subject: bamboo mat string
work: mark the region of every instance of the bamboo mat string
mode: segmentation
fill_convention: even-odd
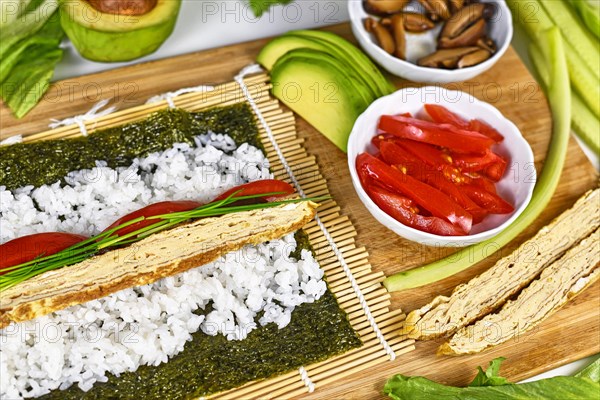
[[[11,136],[1,141],[0,142],[0,146],[9,145],[20,143],[24,142],[23,141],[23,136],[21,135],[14,135],[16,136]]]
[[[173,99],[178,96],[184,94],[196,92],[202,92],[200,93],[211,92],[215,90],[214,86],[200,85],[199,86],[179,89],[179,90],[168,92],[154,96],[148,99],[145,104],[157,103],[161,101],[166,101],[170,108],[176,108],[176,106]]]
[[[397,357],[394,351],[388,343],[378,326],[372,314],[365,298],[345,259],[325,225],[316,213],[315,220],[318,225],[325,236],[330,246],[348,278],[369,323],[375,333],[377,338],[392,362]],[[306,197],[300,185],[274,137],[269,125],[262,114],[244,81],[244,77],[248,75],[262,72],[262,68],[257,64],[250,64],[242,69],[239,74],[235,76],[234,80],[238,83],[243,93],[265,131],[284,168],[298,192],[302,197]]]
[[[307,388],[309,393],[310,393],[314,392],[315,388],[314,384],[310,378],[307,372],[303,366],[301,366],[298,371],[304,384]]]
[[[78,125],[79,128],[83,136],[87,136],[88,133],[85,124],[86,121],[94,119],[105,116],[113,112],[117,109],[115,106],[112,106],[100,111],[100,109],[104,108],[109,103],[111,99],[103,99],[97,103],[87,112],[85,114],[79,115],[61,120],[51,119],[49,126],[52,129],[63,126],[66,126],[74,124]]]

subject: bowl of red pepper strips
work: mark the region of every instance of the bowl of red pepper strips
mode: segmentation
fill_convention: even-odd
[[[359,197],[373,216],[381,223],[402,237],[425,245],[460,247],[490,239],[511,224],[526,207],[531,198],[536,179],[533,152],[517,127],[494,107],[464,92],[430,86],[419,88],[405,88],[375,101],[356,121],[348,142],[348,159],[352,180]]]

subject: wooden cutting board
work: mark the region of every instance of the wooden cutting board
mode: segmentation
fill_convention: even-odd
[[[476,366],[484,365],[497,356],[507,357],[500,372],[511,380],[517,381],[581,358],[600,352],[600,283],[596,283],[535,330],[481,354],[454,358],[435,356],[438,341],[418,343],[415,351],[361,374],[340,380],[337,384],[319,388],[310,398],[382,399],[381,391],[387,377],[396,373],[425,376],[446,384],[465,385],[473,378]],[[56,82],[39,105],[23,120],[15,120],[3,104],[0,110],[0,139],[16,134],[29,134],[46,130],[51,117],[60,119],[84,113],[99,100],[109,98],[121,109],[140,104],[153,95],[185,87],[230,81],[241,68],[252,62],[267,40],[260,40],[132,66]],[[299,134],[307,139],[306,146],[309,152],[317,156],[323,175],[328,179],[331,192],[345,214],[350,215],[358,231],[357,245],[364,245],[369,249],[372,266],[388,275],[449,255],[452,250],[427,248],[404,240],[382,226],[368,213],[354,192],[347,167],[346,156],[298,116],[297,125]],[[551,117],[544,95],[513,49],[509,49],[503,58],[488,72],[468,82],[445,85],[449,88],[466,91],[478,98],[493,104],[518,126],[533,148],[537,170],[541,171],[551,132]],[[393,294],[393,306],[408,311],[425,304],[436,295],[449,294],[456,285],[469,279],[490,267],[501,255],[505,255],[560,213],[571,206],[580,195],[598,185],[598,175],[575,142],[571,139],[566,163],[558,189],[547,209],[531,226],[509,245],[469,270],[428,286]],[[341,24],[328,29],[354,42],[349,25]],[[394,78],[398,88],[417,85]]]

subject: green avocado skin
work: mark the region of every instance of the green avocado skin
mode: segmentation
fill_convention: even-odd
[[[272,91],[273,95],[298,114],[325,136],[341,150],[347,153],[347,144],[349,135],[357,118],[368,106],[373,100],[362,84],[357,82],[356,77],[351,74],[342,62],[320,51],[308,49],[296,49],[288,52],[275,63],[271,72]]]
[[[102,30],[100,25],[96,30],[77,23],[67,12],[60,12],[61,24],[66,34],[82,56],[87,59],[99,62],[121,62],[133,60],[155,52],[171,34],[175,26],[181,2],[177,1],[175,12],[166,15],[164,20],[157,24],[139,29],[125,30],[119,32]]]

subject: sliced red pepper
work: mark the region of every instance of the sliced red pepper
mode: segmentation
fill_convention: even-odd
[[[279,194],[266,197],[263,200],[270,201],[278,198],[287,196],[294,193],[294,188],[286,182],[274,179],[266,179],[251,182],[238,186],[227,191],[217,197],[212,201],[219,201],[228,198],[235,193],[235,197],[258,195],[268,193],[279,193]]]
[[[506,170],[507,164],[504,159],[500,158],[500,161],[489,166],[484,169],[483,173],[490,179],[494,182],[498,182],[503,177]]]
[[[412,201],[407,198],[388,191],[379,187],[373,186],[366,186],[366,190],[369,196],[384,212],[403,224],[416,229],[433,234],[444,236],[463,236],[466,234],[460,228],[438,217],[428,217],[417,214],[414,210]]]
[[[203,204],[202,203],[191,201],[166,201],[152,204],[130,213],[120,218],[104,230],[103,233],[125,223],[140,217],[148,217],[178,212],[189,211],[199,207]],[[117,236],[122,236],[154,224],[161,221],[154,219],[146,219],[117,230],[113,234]]]
[[[450,111],[446,108],[442,106],[434,104],[425,104],[424,108],[427,113],[431,118],[434,122],[450,124],[462,129],[469,129],[469,122],[458,115]]]
[[[434,216],[445,219],[450,222],[458,226],[466,233],[470,231],[472,224],[472,216],[446,195],[434,188],[391,167],[367,153],[362,153],[357,158],[356,163],[357,169],[363,169],[365,173],[380,184],[413,200],[416,204],[430,212]]]
[[[380,146],[381,142],[396,139],[397,141],[397,137],[393,135],[385,134],[378,134],[380,135],[376,135],[371,139],[371,143],[378,149],[380,149]]]
[[[496,143],[500,143],[504,140],[504,136],[501,134],[494,128],[485,122],[477,119],[474,119],[469,122],[469,128],[467,129],[481,133],[495,141]]]
[[[487,137],[479,133],[460,129],[450,124],[439,124],[408,117],[383,115],[380,119],[378,127],[381,131],[403,138],[436,145],[462,152],[483,153],[493,145],[494,141]]]
[[[475,177],[471,177],[465,176],[465,183],[469,184],[469,183],[481,188],[486,191],[493,194],[497,194],[496,188],[494,182],[483,176]]]
[[[433,104],[427,104],[424,106],[426,111],[432,119],[434,121],[438,123],[445,123],[453,125],[459,128],[480,133],[490,138],[498,143],[504,140],[504,137],[495,129],[488,124],[480,120],[475,119],[468,121],[466,120],[442,106]]]
[[[0,245],[0,275],[4,274],[3,269],[9,267],[19,265],[36,259],[40,257],[50,256],[68,248],[88,238],[84,236],[75,234],[56,232],[48,232],[29,235],[17,238]]]
[[[452,163],[463,171],[468,172],[481,171],[493,164],[502,164],[506,165],[506,161],[501,157],[492,151],[488,150],[482,154],[451,153],[451,157]]]
[[[401,166],[403,172],[407,173],[419,180],[439,190],[447,195],[473,216],[473,223],[481,222],[488,213],[477,205],[467,196],[461,193],[458,187],[452,182],[448,178],[442,170],[435,170],[435,169],[405,150],[401,147],[391,142],[381,142],[381,153],[386,163],[396,166]],[[458,171],[459,176],[461,171]]]
[[[474,224],[481,222],[488,214],[488,212],[477,204],[468,196],[462,192],[460,187],[449,181],[444,177],[439,174],[429,174],[424,177],[424,182],[446,194],[469,213],[472,215]]]
[[[362,187],[366,189],[366,187],[373,184],[373,180],[372,179],[365,168],[363,167],[359,167],[358,164],[356,166],[357,174],[361,183]]]
[[[489,149],[483,155],[471,154],[461,154],[453,153],[451,155],[453,164],[460,168],[463,172],[481,172],[487,176],[495,182],[499,181],[505,173],[507,165],[506,160]]]
[[[388,165],[401,167],[406,169],[406,173],[410,173],[412,175],[418,175],[427,173],[427,170],[434,171],[431,169],[417,157],[412,154],[401,147],[392,142],[383,141],[380,148],[382,158]]]
[[[402,139],[397,139],[395,142],[401,147],[413,154],[432,168],[441,172],[445,178],[453,182],[459,182],[461,175],[461,171],[451,164],[449,155],[435,146],[410,140]]]
[[[514,207],[496,194],[491,193],[477,186],[470,184],[462,186],[462,191],[477,204],[492,214],[506,214],[514,211]]]

